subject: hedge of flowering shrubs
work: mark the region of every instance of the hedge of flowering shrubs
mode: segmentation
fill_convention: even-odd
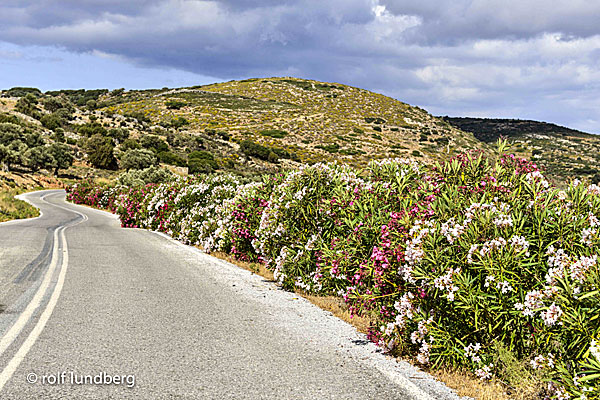
[[[496,376],[510,381],[515,362],[521,369],[520,375],[547,382],[541,392],[556,398],[600,398],[600,270],[596,253],[600,242],[600,187],[573,181],[564,191],[551,187],[534,163],[508,155],[491,159],[471,152],[430,168],[409,160],[379,160],[360,171],[335,164],[317,164],[279,175],[263,177],[262,182],[245,183],[231,175],[182,178],[169,183],[132,188],[99,186],[84,182],[68,188],[68,200],[118,212],[123,226],[155,229],[210,251],[225,251],[245,261],[265,263],[282,287],[342,296],[354,314],[367,313],[377,321],[368,337],[395,354],[413,355],[422,365],[467,367],[483,380]]]

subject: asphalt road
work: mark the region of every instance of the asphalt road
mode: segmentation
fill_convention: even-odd
[[[0,399],[398,399],[457,398],[449,389],[406,364],[387,359],[348,325],[291,293],[284,292],[262,278],[155,233],[136,229],[122,229],[116,217],[103,212],[66,203],[63,191],[44,191],[24,195],[30,202],[40,208],[42,217],[0,225]]]

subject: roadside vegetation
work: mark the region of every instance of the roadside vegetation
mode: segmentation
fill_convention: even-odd
[[[280,174],[264,176],[261,182],[247,182],[230,174],[216,174],[176,179],[166,183],[132,187],[96,185],[87,181],[68,188],[70,201],[113,210],[119,215],[123,226],[155,229],[209,251],[225,252],[245,262],[262,264],[282,287],[319,296],[335,296],[344,300],[351,314],[370,318],[369,338],[392,354],[410,358],[426,368],[470,371],[481,380],[503,382],[504,389],[525,398],[559,398],[578,397],[597,398],[600,394],[600,293],[600,272],[595,251],[599,239],[600,187],[573,180],[565,190],[554,189],[533,163],[507,154],[489,157],[479,153],[465,153],[431,167],[406,159],[375,161],[363,170],[335,164],[315,164]]]
[[[15,198],[19,191],[13,189],[13,190],[0,191],[0,222],[4,222],[9,220],[30,218],[37,217],[39,213],[38,209],[26,202]]]

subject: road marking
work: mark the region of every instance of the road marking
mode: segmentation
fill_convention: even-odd
[[[31,317],[33,313],[39,306],[50,284],[52,276],[56,268],[58,261],[58,248],[59,244],[58,237],[59,231],[65,227],[59,227],[54,232],[54,244],[52,252],[51,262],[42,282],[34,296],[25,309],[20,315],[18,319],[0,340],[0,356],[9,347],[18,336]],[[40,197],[41,200],[49,204],[44,198],[53,193],[49,193]]]
[[[58,250],[59,246],[58,235],[62,228],[62,227],[55,230],[54,235],[54,246],[53,246],[51,262],[42,282],[34,296],[17,320],[7,332],[0,340],[0,356],[8,348],[20,333],[24,327],[29,321],[33,313],[39,306],[50,284],[52,276],[58,264]]]
[[[40,335],[51,315],[56,305],[61,293],[63,287],[68,265],[68,249],[64,231],[71,226],[63,226],[55,230],[54,237],[55,239],[51,263],[42,283],[31,302],[19,317],[17,321],[0,341],[0,354],[5,351],[16,338],[24,327],[29,321],[33,313],[39,306],[48,288],[52,276],[58,264],[58,256],[59,240],[62,245],[62,261],[61,268],[58,279],[50,298],[38,321],[19,349],[0,374],[0,392],[12,376],[29,351],[35,343]],[[83,218],[78,224],[87,220],[87,216],[77,211],[56,205],[55,206],[78,214]],[[46,195],[40,199],[49,204],[45,199]]]

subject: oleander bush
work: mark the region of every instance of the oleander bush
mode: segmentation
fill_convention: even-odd
[[[479,153],[466,153],[431,168],[410,160],[377,160],[361,171],[335,164],[316,164],[248,183],[226,173],[184,178],[158,185],[108,187],[84,182],[68,188],[69,200],[118,212],[123,226],[155,229],[207,250],[228,252],[241,260],[264,263],[283,287],[319,294],[342,296],[354,314],[369,314],[376,321],[369,334],[370,339],[394,354],[413,356],[422,366],[468,368],[483,380],[497,377],[516,387],[515,378],[540,382],[536,395],[557,398],[600,398],[600,270],[596,254],[600,239],[600,187],[572,181],[564,191],[552,187],[534,163],[509,155],[487,158]]]

